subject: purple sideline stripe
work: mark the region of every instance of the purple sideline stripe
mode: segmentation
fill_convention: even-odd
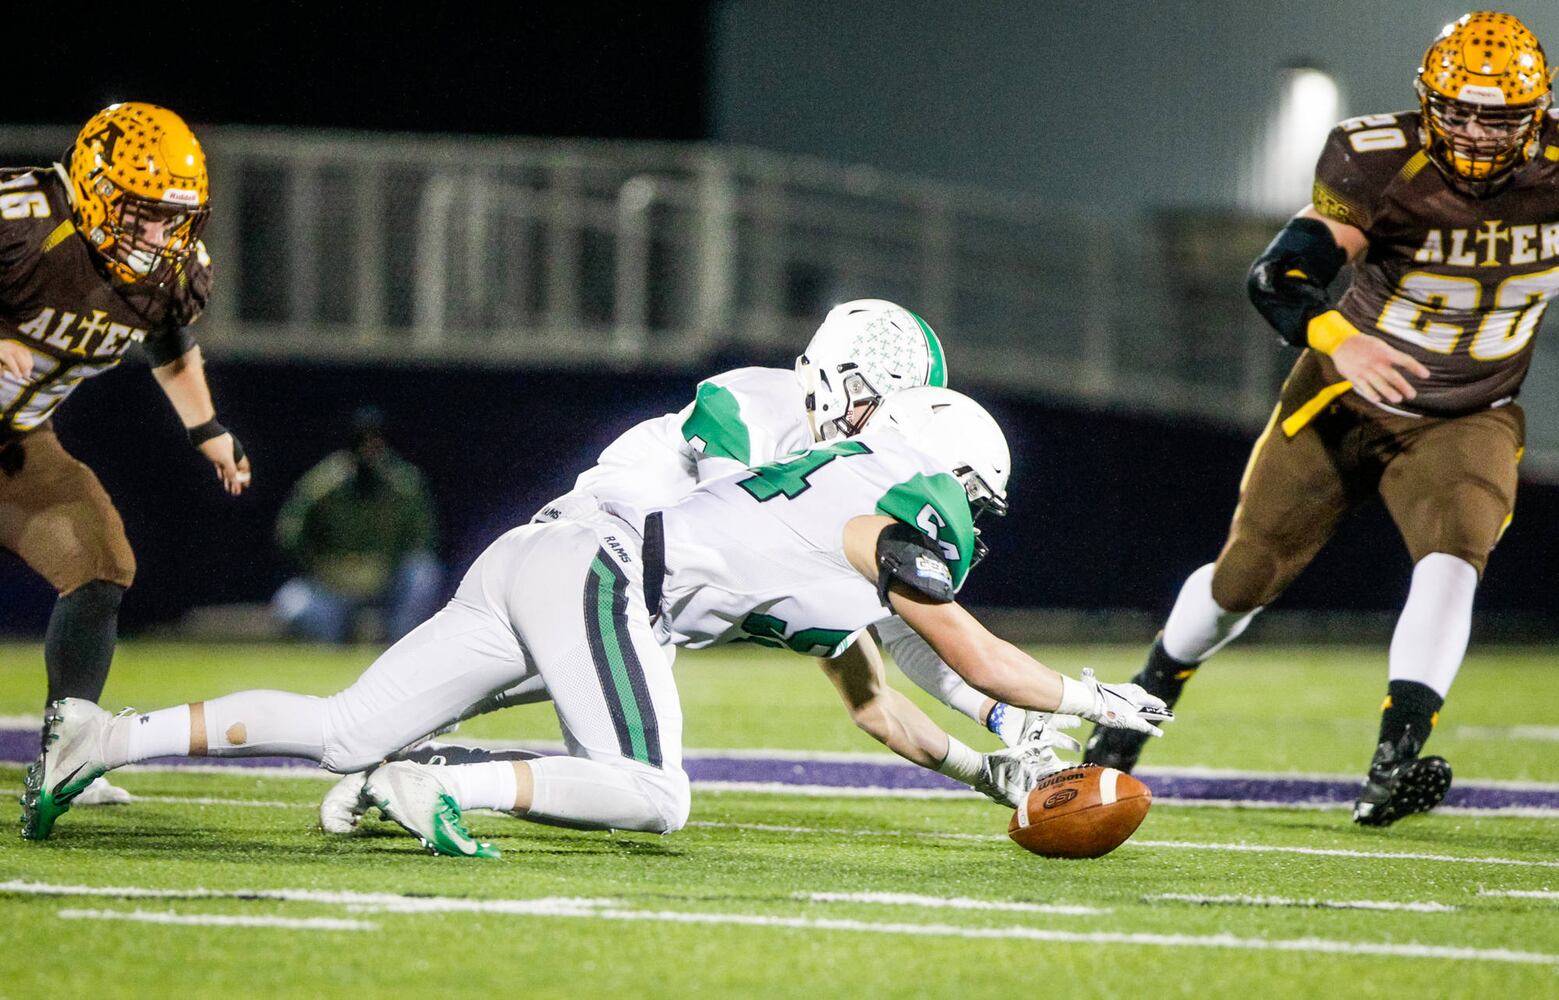
[[[687,757],[685,767],[693,782],[736,782],[852,788],[963,790],[964,786],[940,774],[906,764],[773,758],[726,757],[710,755]],[[1161,774],[1147,768],[1140,775],[1159,799],[1184,801],[1219,800],[1283,804],[1352,803],[1358,787],[1356,781],[1282,778],[1193,776]],[[1506,788],[1469,784],[1453,786],[1444,803],[1448,806],[1482,809],[1519,807],[1559,809],[1559,790]],[[146,763],[177,765],[189,764],[315,768],[315,763],[297,758],[259,757],[251,758],[161,758]],[[35,759],[39,742],[36,732],[0,729],[0,762],[25,763]]]

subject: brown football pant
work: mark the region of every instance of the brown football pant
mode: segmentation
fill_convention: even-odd
[[[0,545],[16,553],[63,596],[93,580],[103,580],[128,589],[135,575],[135,562],[120,516],[92,470],[66,453],[49,424],[9,444],[11,451],[2,465],[13,470],[19,458],[21,467],[15,471],[0,471]]]
[[[1524,414],[1516,403],[1452,418],[1412,417],[1389,414],[1348,391],[1331,402],[1290,437],[1284,431],[1278,415],[1298,410],[1300,401],[1285,398],[1254,449],[1245,474],[1230,533],[1217,562],[1212,584],[1213,599],[1228,612],[1244,612],[1275,601],[1330,538],[1345,515],[1378,493],[1402,535],[1414,563],[1435,551],[1459,557],[1482,573],[1490,553],[1512,517],[1517,484],[1517,466],[1524,439]]]

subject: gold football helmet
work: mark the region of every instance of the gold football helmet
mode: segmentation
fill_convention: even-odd
[[[186,123],[172,111],[149,103],[127,102],[111,105],[98,113],[82,128],[70,152],[69,172],[74,194],[74,223],[87,240],[103,257],[110,271],[125,281],[164,284],[181,271],[197,247],[199,236],[208,216],[209,182],[203,150]]]
[[[1503,182],[1507,174],[1531,156],[1551,97],[1550,72],[1541,44],[1518,18],[1501,12],[1472,12],[1445,26],[1426,52],[1415,83],[1421,104],[1424,142],[1430,158],[1452,183],[1474,194],[1485,194]]]

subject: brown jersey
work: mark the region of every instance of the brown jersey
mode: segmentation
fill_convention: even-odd
[[[0,372],[0,438],[28,432],[40,426],[81,381],[116,366],[131,344],[141,342],[154,365],[168,362],[183,354],[193,343],[187,330],[205,306],[210,286],[209,261],[202,246],[176,279],[163,288],[125,284],[112,279],[97,266],[96,253],[72,225],[68,180],[57,164],[51,168],[0,169],[0,338],[22,342],[33,354],[33,372],[25,380]]]
[[[1548,302],[1559,292],[1559,131],[1552,117],[1546,119],[1533,157],[1497,192],[1480,199],[1453,188],[1429,159],[1420,139],[1420,115],[1417,111],[1352,118],[1332,130],[1317,166],[1313,202],[1320,215],[1360,228],[1368,238],[1369,247],[1338,307],[1354,326],[1419,359],[1431,372],[1425,380],[1404,372],[1418,396],[1401,407],[1415,413],[1446,416],[1476,411],[1515,396],[1529,368],[1535,335]]]

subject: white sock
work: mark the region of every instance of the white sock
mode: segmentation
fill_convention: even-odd
[[[1163,647],[1167,655],[1182,663],[1199,665],[1245,631],[1249,623],[1262,608],[1258,608],[1245,612],[1227,612],[1218,605],[1212,595],[1212,582],[1215,564],[1207,564],[1195,571],[1184,583],[1164,628]]]
[[[658,831],[664,821],[654,799],[624,768],[569,756],[549,756],[529,761],[534,783],[532,804],[526,815],[536,819],[556,821],[579,827]]]
[[[188,756],[190,748],[190,713],[188,704],[135,716],[115,718],[105,750],[108,764],[113,767],[161,756]]]
[[[325,719],[324,699],[281,691],[256,690],[243,692],[205,702],[203,707],[207,741],[207,755],[221,757],[270,756],[294,756],[319,761],[323,754]]]
[[[513,763],[509,761],[492,761],[488,762],[446,766],[439,768],[438,776],[450,790],[457,803],[463,810],[481,808],[512,812],[515,806],[517,783]]]
[[[1389,680],[1413,680],[1426,685],[1442,698],[1446,696],[1459,669],[1468,644],[1474,595],[1478,584],[1477,570],[1464,560],[1445,553],[1431,553],[1419,561],[1414,568],[1410,592],[1393,635],[1389,656]]]

